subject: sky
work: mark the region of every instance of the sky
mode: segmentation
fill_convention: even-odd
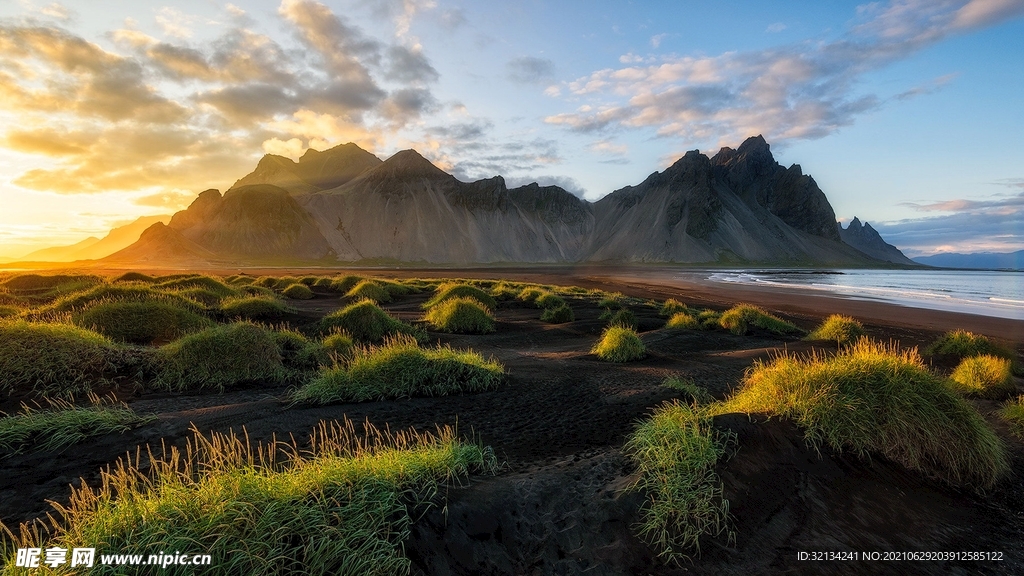
[[[410,147],[465,182],[501,174],[511,186],[528,183],[556,184],[591,201],[665,168],[690,149],[712,155],[722,146],[737,147],[746,137],[762,134],[783,166],[796,163],[815,178],[843,222],[857,216],[910,256],[947,252],[1012,251],[1024,245],[1024,0],[897,0],[889,2],[572,1],[468,2],[437,0],[70,1],[4,0],[0,2],[0,257],[15,258],[45,246],[73,243],[144,215],[173,213],[207,188],[227,189],[268,152],[297,159],[304,151],[353,142],[383,158]]]

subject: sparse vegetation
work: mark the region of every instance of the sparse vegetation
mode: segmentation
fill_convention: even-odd
[[[105,402],[93,395],[91,406],[78,406],[69,401],[57,399],[49,399],[47,408],[33,407],[23,404],[21,411],[13,415],[0,417],[0,452],[6,452],[10,455],[28,451],[57,451],[71,446],[86,438],[116,432],[123,432],[142,424],[150,422],[155,418],[139,416],[125,404],[111,401]]]
[[[276,330],[272,336],[280,354],[284,366],[293,370],[302,371],[313,371],[331,363],[329,351],[320,343],[310,340],[300,333],[293,330]]]
[[[545,308],[542,312],[540,318],[543,322],[554,324],[561,324],[575,321],[575,317],[571,307],[563,303],[562,305],[550,308]]]
[[[597,304],[600,308],[614,309],[621,308],[623,305],[624,295],[618,292],[610,293],[600,292],[600,299]]]
[[[360,282],[363,280],[361,277],[353,275],[348,275],[338,279],[332,279],[329,289],[333,292],[344,294],[348,292]]]
[[[671,329],[685,329],[696,330],[701,328],[700,322],[694,317],[685,312],[679,312],[672,315],[666,323],[666,328]]]
[[[202,276],[198,275],[183,278],[179,278],[165,281],[155,285],[154,287],[163,290],[185,290],[195,288],[201,288],[216,294],[222,298],[237,295],[235,289],[220,281],[209,276]]]
[[[286,287],[281,293],[286,297],[292,299],[302,299],[300,300],[312,299],[314,295],[311,289],[306,285],[302,283],[295,283]]]
[[[863,325],[852,317],[835,314],[828,317],[814,330],[805,338],[806,340],[829,341],[836,342],[841,345],[855,342],[865,335],[865,331]]]
[[[343,331],[339,331],[330,334],[323,339],[322,345],[325,350],[336,358],[347,357],[350,355],[355,344],[353,338]]]
[[[361,300],[325,316],[320,323],[321,329],[325,332],[335,329],[344,330],[359,342],[370,343],[381,343],[386,337],[402,334],[419,335],[416,329],[409,325],[402,322],[388,314],[371,300]]]
[[[494,318],[490,310],[483,304],[472,297],[457,297],[443,300],[429,308],[424,317],[424,321],[436,330],[444,332],[472,334],[482,334],[494,332],[495,328]]]
[[[1004,404],[1000,411],[1000,415],[1010,426],[1011,432],[1020,439],[1024,439],[1024,396],[1018,396],[1017,398]]]
[[[951,379],[954,389],[963,394],[977,396],[995,400],[1005,399],[1016,391],[1011,372],[1011,363],[1008,359],[987,355],[979,355],[963,359],[951,375]]]
[[[373,280],[362,280],[344,295],[349,298],[362,299],[367,299],[377,303],[383,303],[390,302],[392,298],[385,288]]]
[[[676,315],[682,313],[689,313],[689,308],[684,304],[674,299],[667,299],[659,309],[659,315],[671,318]]]
[[[495,300],[483,290],[474,286],[466,284],[444,284],[438,287],[437,292],[433,297],[423,304],[423,309],[429,309],[439,304],[448,300],[460,298],[471,298],[476,300],[489,310],[493,310],[496,305]]]
[[[109,281],[113,283],[130,282],[151,283],[155,281],[154,277],[138,272],[128,272],[115,277]]]
[[[719,323],[722,327],[738,335],[746,334],[750,326],[756,327],[778,335],[784,335],[802,332],[801,330],[791,323],[783,320],[767,312],[759,307],[746,304],[740,304],[730,309],[721,315]]]
[[[958,485],[969,485],[982,488],[991,487],[1009,468],[1002,443],[975,409],[953,393],[942,379],[929,371],[915,350],[900,351],[896,345],[884,345],[862,339],[834,355],[813,354],[805,358],[781,356],[769,363],[757,362],[745,376],[741,389],[721,407],[723,412],[765,413],[792,418],[804,429],[808,440],[817,446],[824,444],[835,450],[851,449],[859,455],[880,454],[907,467]]]
[[[342,402],[358,402],[422,396],[438,396],[487,390],[496,387],[504,374],[504,368],[494,360],[486,360],[476,352],[455,350],[449,347],[421,348],[414,339],[408,336],[397,336],[379,346],[355,347],[348,365],[323,369],[317,378],[296,391],[293,397],[294,402],[322,404]]]
[[[924,350],[926,355],[947,356],[959,359],[980,355],[990,355],[1013,360],[1015,356],[1013,352],[995,344],[985,336],[976,334],[963,330],[948,331]]]
[[[647,500],[641,511],[640,535],[660,550],[660,555],[671,561],[689,558],[692,553],[699,554],[701,537],[715,537],[725,534],[730,541],[736,537],[729,527],[729,502],[723,498],[723,485],[715,470],[716,463],[725,456],[735,442],[734,435],[722,432],[713,427],[708,412],[674,401],[663,405],[629,437],[625,447],[638,469],[638,478],[632,488],[647,493]]]
[[[546,291],[535,299],[535,303],[538,307],[547,309],[550,308],[555,308],[566,305],[565,299],[552,292]]]
[[[110,386],[113,382],[106,377],[112,366],[107,359],[113,345],[107,338],[95,332],[66,324],[46,323],[31,323],[19,320],[0,322],[0,398],[13,395],[60,396],[67,397],[74,394],[87,393],[96,388]]]
[[[669,377],[662,382],[662,386],[681,392],[689,396],[692,402],[700,404],[706,404],[712,402],[712,397],[704,388],[697,385],[693,380],[680,377]]]
[[[254,383],[280,383],[285,376],[281,357],[274,339],[266,329],[250,323],[240,322],[207,329],[184,337],[160,348],[158,354],[160,369],[153,383],[156,387],[174,391],[210,388],[221,390],[229,387]]]
[[[227,299],[221,303],[220,311],[223,316],[229,318],[241,318],[262,321],[279,319],[286,313],[287,309],[284,303],[275,296],[248,296],[244,297]]]
[[[356,435],[352,423],[322,422],[310,439],[311,451],[301,450],[297,444],[250,445],[246,437],[216,434],[206,438],[197,431],[182,454],[176,448],[161,455],[150,454],[148,471],[140,470],[135,462],[122,460],[112,468],[101,471],[99,487],[74,487],[68,506],[61,508],[60,518],[50,536],[30,525],[22,525],[13,542],[3,544],[4,569],[13,569],[16,547],[59,547],[69,549],[84,542],[101,543],[109,550],[132,550],[142,555],[177,550],[201,550],[219,561],[205,568],[215,574],[408,574],[411,564],[403,552],[403,543],[410,537],[413,509],[421,512],[434,504],[438,485],[475,471],[494,470],[495,462],[491,450],[459,441],[453,429],[440,427],[436,435],[408,433],[381,433],[367,424],[364,438]]]
[[[502,302],[516,299],[518,292],[510,286],[504,281],[499,281],[492,286],[489,293],[496,301]]]
[[[610,362],[626,362],[643,358],[647,350],[635,330],[619,325],[612,325],[604,330],[601,338],[591,351],[601,359]]]
[[[525,302],[532,303],[536,301],[536,299],[544,294],[544,290],[536,286],[525,286],[519,293],[517,297],[520,300]]]
[[[91,329],[113,340],[124,343],[140,344],[165,343],[176,339],[188,333],[212,326],[214,322],[192,310],[176,306],[168,302],[150,300],[138,302],[128,301],[112,301],[96,303],[78,314],[74,315],[74,320],[77,325]]]
[[[634,313],[627,308],[621,308],[613,312],[609,309],[604,312],[600,318],[608,321],[608,326],[620,326],[636,330],[638,327],[638,322]]]

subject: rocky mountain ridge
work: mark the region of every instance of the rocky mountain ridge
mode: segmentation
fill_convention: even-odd
[[[839,233],[843,241],[875,259],[896,264],[909,265],[917,265],[918,263],[905,256],[898,248],[885,242],[877,231],[866,222],[862,224],[858,218],[854,217],[845,230],[839,225]]]
[[[509,189],[501,176],[463,183],[412,150],[401,151],[383,162],[351,143],[320,152],[310,150],[297,162],[270,154],[223,195],[213,189],[202,193],[188,209],[175,214],[167,226],[189,242],[222,258],[243,262],[293,260],[335,262],[404,262],[426,264],[557,263],[588,262],[753,263],[787,265],[870,265],[877,258],[844,243],[830,203],[812,178],[797,165],[786,168],[778,164],[762,136],[749,138],[736,149],[722,148],[713,158],[692,150],[663,171],[653,173],[639,185],[622,188],[591,204],[556,186],[530,185]]]

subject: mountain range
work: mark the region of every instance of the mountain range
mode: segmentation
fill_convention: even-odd
[[[929,256],[915,257],[914,261],[920,264],[931,266],[949,268],[1024,270],[1024,250],[1008,253],[970,253],[966,254],[956,253],[942,253]]]
[[[166,223],[171,219],[170,215],[143,216],[128,224],[111,229],[103,238],[90,237],[71,245],[46,248],[32,252],[18,260],[29,262],[71,262],[75,261],[99,259],[130,246],[138,240],[144,230],[157,223]]]
[[[913,264],[868,226],[854,233],[842,230],[824,193],[799,165],[783,167],[773,158],[768,143],[760,136],[749,138],[736,149],[722,148],[713,158],[692,150],[662,172],[655,172],[638,185],[618,189],[592,204],[558,187],[533,184],[509,189],[501,176],[463,183],[412,150],[401,151],[384,161],[351,143],[322,151],[309,150],[297,161],[266,154],[253,171],[224,192],[205,190],[188,208],[175,214],[166,224],[154,224],[138,242],[101,260],[100,264],[139,261],[170,264],[311,262],[457,264],[612,262],[651,262],[855,266],[879,265],[880,261]]]

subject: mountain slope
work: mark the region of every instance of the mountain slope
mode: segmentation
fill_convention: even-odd
[[[141,263],[158,265],[201,266],[221,259],[219,255],[185,238],[181,233],[162,223],[158,222],[144,231],[137,242],[98,261],[98,264],[108,265]]]
[[[307,150],[297,163],[288,158],[269,154],[262,158],[253,172],[238,180],[230,189],[240,188],[247,185],[268,184],[282,188],[294,194],[304,194],[338,187],[382,163],[376,156],[363,150],[353,143],[348,143],[323,151]]]
[[[858,218],[854,217],[846,229],[839,228],[841,239],[846,243],[875,259],[898,264],[912,265],[916,263],[894,246],[885,242],[876,230],[866,222],[862,225]]]
[[[38,250],[22,258],[23,261],[61,262],[69,262],[81,260],[99,259],[114,253],[136,242],[144,231],[157,222],[166,223],[171,219],[170,215],[143,216],[130,223],[113,229],[101,239],[91,237],[78,243],[69,246],[55,247]]]
[[[931,266],[951,268],[984,269],[1005,269],[1024,270],[1024,250],[1008,253],[971,253],[967,254],[955,253],[945,253],[929,256],[917,257],[912,260],[918,263]]]

